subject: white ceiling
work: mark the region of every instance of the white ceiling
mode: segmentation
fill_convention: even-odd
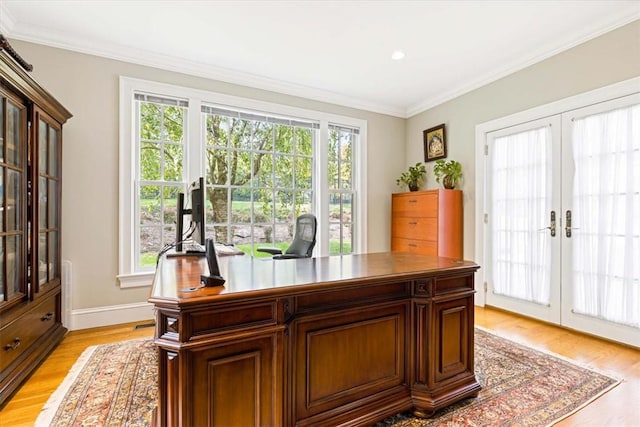
[[[0,0],[0,31],[7,37],[211,78],[215,79],[403,117],[408,117],[632,21],[640,18],[640,1],[239,1],[164,1],[141,0],[118,1]],[[402,49],[407,55],[402,61],[390,60],[391,52]]]

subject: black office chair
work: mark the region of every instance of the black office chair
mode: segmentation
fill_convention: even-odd
[[[296,223],[294,239],[292,243],[284,253],[278,248],[272,247],[261,247],[256,249],[257,251],[272,254],[274,259],[282,259],[305,258],[311,257],[316,241],[317,220],[313,214],[303,214],[296,219]]]

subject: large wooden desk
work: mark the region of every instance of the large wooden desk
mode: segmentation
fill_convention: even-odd
[[[207,271],[206,260],[190,257],[160,259],[150,300],[156,307],[155,341],[159,349],[159,399],[156,420],[160,426],[246,426],[367,425],[391,415],[413,408],[417,415],[430,416],[436,410],[479,392],[480,387],[474,375],[474,272],[479,266],[470,262],[406,253],[375,253],[371,254],[294,260],[253,259],[249,257],[225,257],[220,259],[221,273],[228,280],[224,287],[191,289],[198,287],[200,274]]]

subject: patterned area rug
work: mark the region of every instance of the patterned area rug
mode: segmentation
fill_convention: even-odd
[[[54,426],[150,426],[152,411],[156,407],[157,393],[157,353],[152,340],[131,340],[87,348],[76,362],[63,382],[48,400],[35,423],[35,427]]]
[[[546,426],[568,416],[617,385],[618,381],[588,369],[583,368],[560,358],[523,346],[480,329],[475,330],[475,371],[482,388],[477,398],[468,399],[437,412],[433,418],[426,420],[412,417],[410,413],[399,414],[378,423],[376,427],[437,426]],[[151,340],[135,340],[88,348],[78,360],[59,389],[52,395],[36,422],[36,426],[149,426],[157,395],[157,355]]]

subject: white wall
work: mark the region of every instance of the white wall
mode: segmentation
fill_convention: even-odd
[[[97,57],[20,41],[12,40],[12,45],[26,60],[34,65],[33,75],[37,81],[57,98],[74,116],[63,128],[63,147],[62,256],[73,263],[71,306],[74,313],[87,318],[94,314],[90,308],[122,306],[123,312],[133,304],[147,301],[149,288],[120,289],[116,280],[118,265],[118,101],[120,75],[251,98],[364,119],[368,121],[368,204],[366,208],[368,227],[368,250],[372,252],[389,250],[390,194],[396,190],[395,180],[404,167],[405,120],[398,118],[225,83]],[[111,314],[112,323],[120,323],[120,314]],[[82,324],[95,327],[95,319]],[[109,314],[101,311],[100,320]]]
[[[464,179],[461,187],[464,193],[464,259],[475,259],[475,126],[481,123],[634,77],[640,76],[640,21],[636,21],[487,85],[407,119],[406,133],[407,137],[405,167],[424,158],[422,131],[441,123],[446,123],[447,160],[454,159],[462,162]],[[432,173],[432,161],[428,165],[429,175],[425,188],[438,188]]]

